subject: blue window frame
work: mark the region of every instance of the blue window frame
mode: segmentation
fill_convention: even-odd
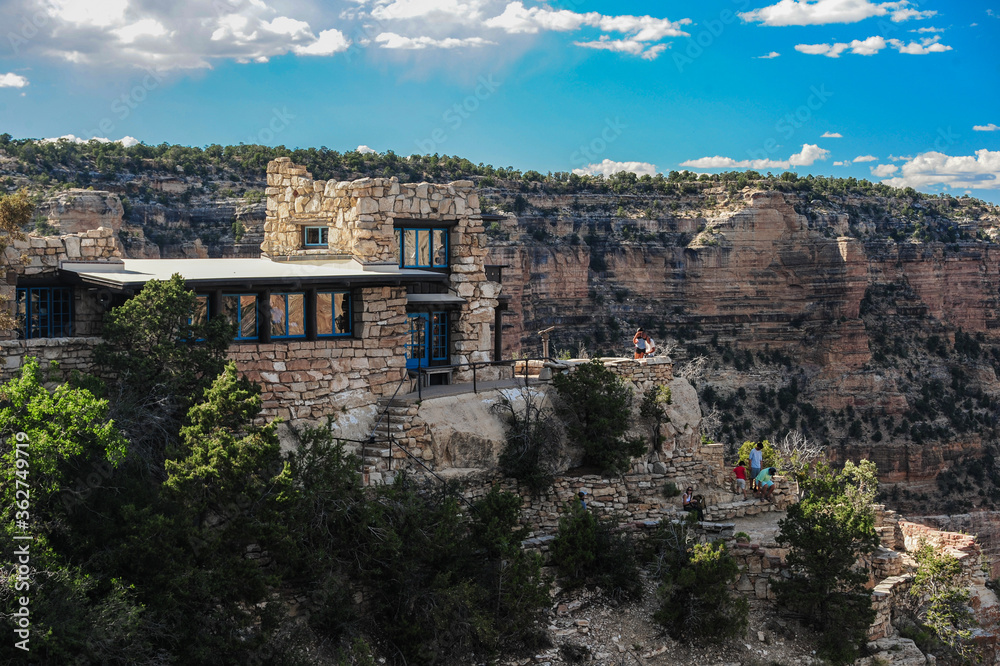
[[[30,339],[52,337],[69,337],[72,331],[72,289],[65,287],[28,287],[16,289],[16,308],[15,313],[18,324],[18,337],[22,339]]]
[[[257,294],[223,294],[223,308],[225,316],[236,325],[235,340],[258,340]]]
[[[435,312],[431,313],[408,313],[409,329],[409,335],[406,345],[406,368],[428,367],[431,361],[447,361],[449,357],[448,332],[448,317],[447,312]]]
[[[400,267],[425,268],[447,268],[449,264],[448,230],[444,228],[406,228],[395,230],[399,251],[399,262]]]
[[[329,227],[325,226],[308,226],[304,228],[304,245],[307,247],[324,247],[328,246]]]
[[[291,292],[287,293],[275,293],[270,295],[270,331],[271,337],[276,339],[285,338],[301,338],[306,336],[305,321],[305,294],[301,292]]]
[[[431,334],[430,338],[431,344],[431,356],[433,360],[447,360],[449,356],[448,351],[448,316],[447,312],[435,312],[431,314],[430,324],[431,326]]]
[[[346,291],[321,291],[317,293],[316,314],[316,328],[317,336],[323,337],[336,336],[350,336],[352,332],[352,314],[350,293]]]

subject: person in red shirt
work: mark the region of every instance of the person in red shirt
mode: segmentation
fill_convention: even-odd
[[[747,499],[747,493],[746,489],[747,479],[747,471],[745,465],[746,461],[742,460],[738,464],[732,471],[735,478],[736,487],[742,492],[744,499]]]

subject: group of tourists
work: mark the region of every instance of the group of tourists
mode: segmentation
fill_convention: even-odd
[[[759,443],[751,451],[749,455],[749,469],[746,459],[740,460],[732,471],[735,483],[736,493],[742,493],[744,499],[748,499],[748,480],[749,490],[754,496],[771,502],[774,490],[774,481],[772,477],[777,474],[777,469],[773,467],[763,467],[763,444]],[[704,497],[700,495],[695,495],[693,487],[687,487],[682,496],[682,503],[683,509],[696,514],[699,521],[704,520]]]
[[[778,471],[773,467],[763,467],[763,443],[758,443],[749,453],[749,473],[750,489],[755,495],[765,500],[771,500],[774,489],[774,483],[772,478]],[[747,499],[747,459],[739,461],[732,471],[735,481],[737,492],[742,492],[744,499]]]

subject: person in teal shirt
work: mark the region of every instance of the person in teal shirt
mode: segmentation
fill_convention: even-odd
[[[777,473],[776,468],[770,467],[762,469],[755,479],[756,482],[760,489],[761,499],[770,500],[772,496],[774,488],[774,484],[771,476]]]

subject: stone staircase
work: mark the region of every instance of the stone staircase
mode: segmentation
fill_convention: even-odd
[[[383,397],[377,401],[377,413],[380,418],[373,432],[373,443],[352,443],[347,449],[362,459],[362,471],[364,484],[392,483],[398,470],[398,465],[394,464],[394,459],[401,460],[406,457],[402,450],[395,446],[390,447],[391,440],[405,447],[409,444],[410,417],[417,411],[411,401],[398,398],[394,399]]]

